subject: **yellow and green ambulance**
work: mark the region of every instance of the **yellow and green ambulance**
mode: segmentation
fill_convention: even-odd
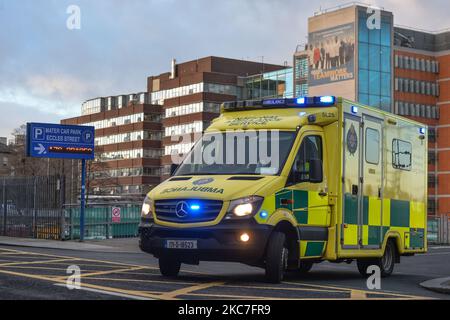
[[[389,276],[401,257],[426,252],[427,168],[427,128],[423,124],[386,112],[333,96],[234,102],[223,104],[221,115],[214,120],[179,166],[174,166],[170,178],[152,190],[144,200],[140,228],[140,248],[158,258],[161,273],[166,276],[177,276],[182,263],[197,264],[201,261],[232,261],[265,268],[267,280],[279,283],[287,269],[305,273],[315,264],[323,261],[346,262],[356,260],[359,272],[365,276],[370,265],[378,265],[382,276]]]

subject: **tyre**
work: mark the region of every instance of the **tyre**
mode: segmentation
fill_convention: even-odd
[[[287,267],[288,257],[288,249],[286,245],[286,237],[284,233],[279,232],[275,231],[271,236],[268,245],[266,254],[265,265],[265,273],[267,281],[274,283],[279,283],[283,280],[285,271]]]
[[[304,275],[302,274],[307,274],[312,268],[313,266],[313,262],[307,261],[301,261],[300,264],[300,266],[298,270],[298,273]]]
[[[381,277],[386,277],[390,276],[393,272],[396,258],[396,246],[394,241],[389,240],[386,245],[385,251],[382,257],[374,259],[361,259],[357,260],[357,264],[358,270],[363,277],[368,277],[367,270],[371,265],[377,265],[380,269]]]
[[[163,276],[168,277],[176,277],[179,273],[181,266],[181,262],[178,261],[172,258],[164,257],[160,257],[159,260],[159,266],[160,272]]]

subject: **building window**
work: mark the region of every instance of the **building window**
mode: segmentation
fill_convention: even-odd
[[[433,198],[428,198],[428,202],[427,200],[428,205],[427,212],[428,210],[428,215],[436,215],[437,206],[436,205],[436,200]]]
[[[428,131],[428,142],[433,143],[437,142],[436,141],[436,129],[434,128],[429,128]]]
[[[428,188],[435,188],[437,186],[438,180],[436,176],[432,174],[428,175]]]
[[[428,164],[431,165],[435,165],[436,163],[436,155],[435,150],[434,152],[433,150],[428,152]]]

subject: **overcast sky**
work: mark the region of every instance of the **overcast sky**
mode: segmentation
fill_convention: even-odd
[[[176,58],[180,62],[211,55],[259,61],[264,55],[264,61],[279,64],[285,61],[291,64],[292,56],[297,44],[305,43],[307,34],[307,17],[322,8],[332,7],[349,1],[271,0],[89,0],[81,1],[69,0],[0,0],[0,136],[9,136],[13,129],[27,122],[59,122],[60,119],[79,115],[81,103],[91,98],[145,90],[147,76],[169,71],[171,58]],[[450,27],[448,16],[450,5],[448,0],[376,0],[370,2],[394,12],[396,24],[418,27],[429,30],[438,30]],[[81,12],[81,30],[69,30],[66,26],[68,5],[79,5]]]

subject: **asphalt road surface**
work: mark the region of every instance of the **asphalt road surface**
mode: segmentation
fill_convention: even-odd
[[[325,262],[314,266],[312,271],[307,275],[289,274],[283,283],[277,285],[265,283],[263,270],[234,263],[202,263],[198,266],[183,265],[181,275],[175,279],[168,279],[161,276],[157,266],[157,260],[151,256],[143,253],[104,253],[68,250],[45,249],[5,246],[0,246],[0,299],[87,299],[91,300],[114,299],[296,299],[450,299],[450,296],[432,292],[420,287],[421,282],[435,278],[450,277],[450,247],[430,248],[428,254],[402,258],[402,263],[396,266],[395,274],[381,281],[381,290],[368,290],[365,280],[359,275],[355,264],[334,264]],[[68,266],[79,266],[81,273],[81,289],[68,289],[66,285],[68,277],[67,270]]]

